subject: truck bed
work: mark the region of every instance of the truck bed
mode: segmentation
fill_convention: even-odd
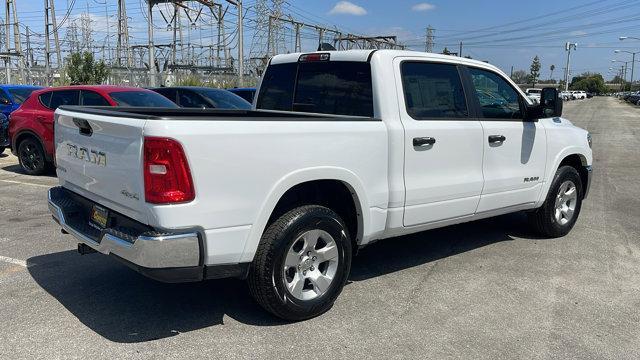
[[[60,110],[72,111],[77,113],[103,116],[140,119],[147,120],[219,120],[230,121],[234,120],[243,121],[290,121],[295,119],[297,121],[352,121],[356,120],[361,121],[381,121],[380,119],[367,117],[310,113],[285,111],[265,110],[214,109],[176,108],[134,107],[79,106],[61,106]]]

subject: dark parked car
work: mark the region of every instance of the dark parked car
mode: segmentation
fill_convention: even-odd
[[[10,146],[10,143],[8,133],[8,118],[4,114],[0,113],[0,154],[2,154],[6,148]]]
[[[627,101],[630,103],[637,105],[640,105],[640,93],[636,92],[629,95],[626,100]]]
[[[205,87],[163,87],[150,89],[161,94],[181,107],[192,108],[205,108],[228,109],[241,109],[246,110],[251,109],[251,104],[239,96],[222,89],[218,89]]]
[[[256,90],[256,88],[229,88],[227,90],[241,97],[250,103],[252,103],[255,96]]]
[[[43,88],[38,86],[22,85],[0,85],[0,112],[7,117],[23,103],[31,94],[33,91]]]
[[[156,93],[149,90],[131,87],[126,87],[103,85],[82,85],[74,86],[47,88],[35,91],[24,103],[21,107],[12,113],[9,125],[9,133],[12,151],[18,158],[23,171],[30,175],[38,175],[43,173],[53,164],[54,146],[54,112],[59,106],[68,105],[142,107],[154,107],[177,108],[175,104]]]

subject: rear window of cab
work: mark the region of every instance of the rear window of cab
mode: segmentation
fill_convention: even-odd
[[[267,69],[262,81],[257,101],[257,109],[291,111],[355,116],[373,117],[373,103],[371,69],[369,62],[337,61],[313,61],[270,65]]]

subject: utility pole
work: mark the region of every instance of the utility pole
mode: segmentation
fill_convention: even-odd
[[[118,33],[116,51],[116,62],[118,66],[122,66],[122,52],[125,48],[126,57],[126,61],[127,67],[131,67],[132,65],[130,48],[128,40],[129,40],[128,33],[128,21],[126,9],[126,4],[125,0],[118,0],[118,7],[117,11],[118,21]]]
[[[317,31],[318,29],[319,39],[319,46],[323,43],[324,37],[324,35],[325,29],[321,27],[316,27]]]
[[[108,63],[110,63],[107,59],[108,57],[110,61],[110,34],[109,19],[108,2],[109,1],[105,0],[105,10],[106,30],[106,41],[107,55],[105,56],[103,47],[103,60]]]
[[[243,40],[243,25],[242,4],[242,0],[237,0],[238,18],[238,59],[239,57],[238,68],[239,75],[238,82],[238,86],[243,88],[244,84],[244,64],[243,45],[244,47]]]
[[[426,33],[425,51],[430,53],[433,52],[434,38],[434,30],[430,24],[427,28]]]
[[[16,4],[16,0],[7,0],[11,2],[13,15],[14,37],[14,48],[16,52],[19,57],[17,62],[18,64],[19,74],[22,81],[25,81],[24,71],[25,65],[25,59],[22,52],[22,46],[21,42],[19,24],[17,11]]]
[[[273,17],[273,16],[270,15],[268,21],[267,42],[267,48],[266,55],[267,59],[271,58],[273,49],[272,38]]]
[[[49,15],[48,0],[44,0],[45,8],[45,85],[50,86],[50,73],[51,69],[50,62],[50,48],[49,25]]]
[[[634,75],[635,59],[636,52],[633,52],[632,55],[632,64],[631,73],[630,86],[630,90],[634,89],[633,88]]]
[[[577,50],[577,43],[574,43],[566,42],[565,49],[567,52],[566,70],[565,75],[565,91],[568,91],[569,82],[570,66],[570,59],[571,49]]]
[[[5,58],[4,58],[6,74],[6,83],[11,83],[11,59],[10,38],[11,34],[10,9],[10,1],[6,0],[5,5],[5,51]]]
[[[295,52],[301,52],[301,41],[300,32],[301,24],[297,22],[295,24]]]
[[[459,44],[459,49],[458,56],[461,57],[462,57],[462,49],[463,45],[462,40]]]
[[[177,57],[176,55],[177,49],[177,33],[178,23],[177,21],[179,12],[177,3],[173,3],[173,14],[172,35],[172,65],[176,65],[176,61]]]
[[[62,60],[58,33],[58,29],[55,14],[55,7],[54,0],[44,0],[45,10],[45,50],[46,78],[45,84],[50,87],[51,81],[51,47],[51,38],[50,40],[51,31],[53,31],[55,52],[56,56],[56,65],[59,70],[62,64]]]
[[[33,62],[33,55],[31,47],[30,36],[30,31],[29,26],[26,26],[25,32],[26,40],[26,62],[25,66],[27,75],[27,82],[31,83],[32,81],[30,68],[34,65]]]
[[[154,0],[148,0],[148,12],[147,16],[148,20],[148,40],[149,62],[149,86],[154,87],[156,86],[156,76],[155,57],[155,53],[153,29],[153,11]]]

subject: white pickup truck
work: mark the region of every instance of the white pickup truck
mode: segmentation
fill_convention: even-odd
[[[555,89],[543,89],[540,104],[533,104],[509,77],[492,65],[468,59],[417,52],[382,50],[351,51],[277,55],[270,60],[251,111],[182,109],[61,107],[56,112],[55,131],[56,163],[60,186],[49,190],[49,206],[55,220],[78,240],[80,253],[97,252],[112,255],[138,271],[158,280],[176,282],[228,277],[247,278],[252,295],[267,310],[280,317],[297,320],[315,316],[329,309],[346,283],[355,249],[378,240],[517,211],[527,211],[534,229],[548,238],[563,236],[573,228],[590,185],[592,157],[590,134],[560,117],[563,106]]]
[[[539,103],[542,89],[534,88],[529,88],[525,90],[525,94],[535,103]]]

